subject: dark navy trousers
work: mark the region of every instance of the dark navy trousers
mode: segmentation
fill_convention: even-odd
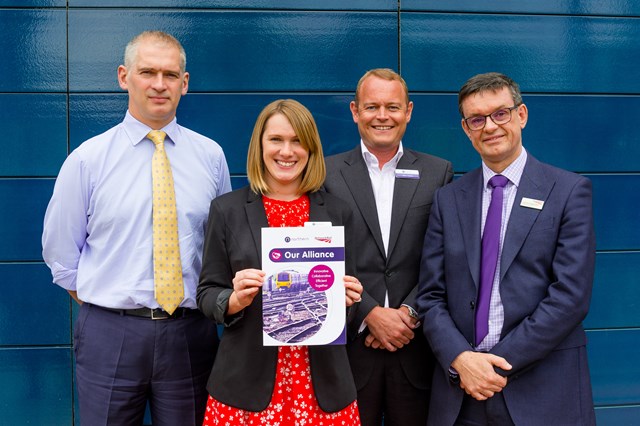
[[[75,328],[76,379],[79,402],[81,424],[89,426],[112,425],[142,425],[146,406],[149,401],[153,426],[202,425],[208,394],[205,387],[212,367],[219,341],[215,324],[198,312],[179,318],[157,320],[125,315],[85,303],[81,306]]]

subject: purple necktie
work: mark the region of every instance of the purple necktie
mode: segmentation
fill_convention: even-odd
[[[475,343],[477,347],[488,334],[488,329],[489,307],[499,251],[503,200],[503,189],[509,180],[501,175],[496,175],[489,180],[489,185],[493,188],[491,197],[491,201],[488,209],[482,239],[482,252],[481,275],[475,320]]]

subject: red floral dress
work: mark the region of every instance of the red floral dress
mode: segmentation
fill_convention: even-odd
[[[275,385],[270,404],[264,411],[258,412],[247,411],[226,405],[209,396],[203,426],[233,426],[256,425],[281,426],[331,426],[335,425],[356,426],[361,425],[356,400],[341,411],[333,413],[324,412],[319,406],[315,397],[311,381],[309,355],[307,346],[279,346],[278,351]],[[263,196],[263,202],[270,227],[301,226],[309,220],[309,198],[305,195],[293,201],[274,200]]]

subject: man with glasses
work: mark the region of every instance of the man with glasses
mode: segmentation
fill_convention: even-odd
[[[522,99],[518,85],[507,76],[495,72],[473,76],[461,89],[458,99],[462,128],[481,157],[483,165],[440,189],[435,195],[422,255],[419,289],[416,301],[424,332],[438,361],[434,375],[428,425],[595,425],[595,420],[587,359],[585,332],[581,324],[588,311],[594,274],[595,242],[593,223],[591,184],[587,178],[539,162],[522,147],[522,132],[528,121],[528,110]]]

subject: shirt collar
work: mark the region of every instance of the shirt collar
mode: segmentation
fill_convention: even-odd
[[[377,157],[370,152],[362,140],[361,141],[361,150],[365,164],[369,167],[378,167],[379,163]],[[402,141],[400,141],[398,149],[396,153],[392,159],[386,164],[391,164],[395,168],[402,157],[404,152],[403,149]]]
[[[146,139],[147,134],[152,130],[162,130],[167,134],[166,141],[170,141],[175,144],[179,138],[179,127],[175,116],[170,123],[169,123],[161,129],[152,129],[132,116],[128,110],[123,121],[124,130],[128,134],[133,145],[136,146],[142,141]]]
[[[523,146],[521,152],[519,155],[507,168],[499,174],[506,177],[518,188],[527,158],[527,152]],[[488,188],[488,181],[494,176],[498,174],[492,170],[482,161],[483,179],[484,188]]]

